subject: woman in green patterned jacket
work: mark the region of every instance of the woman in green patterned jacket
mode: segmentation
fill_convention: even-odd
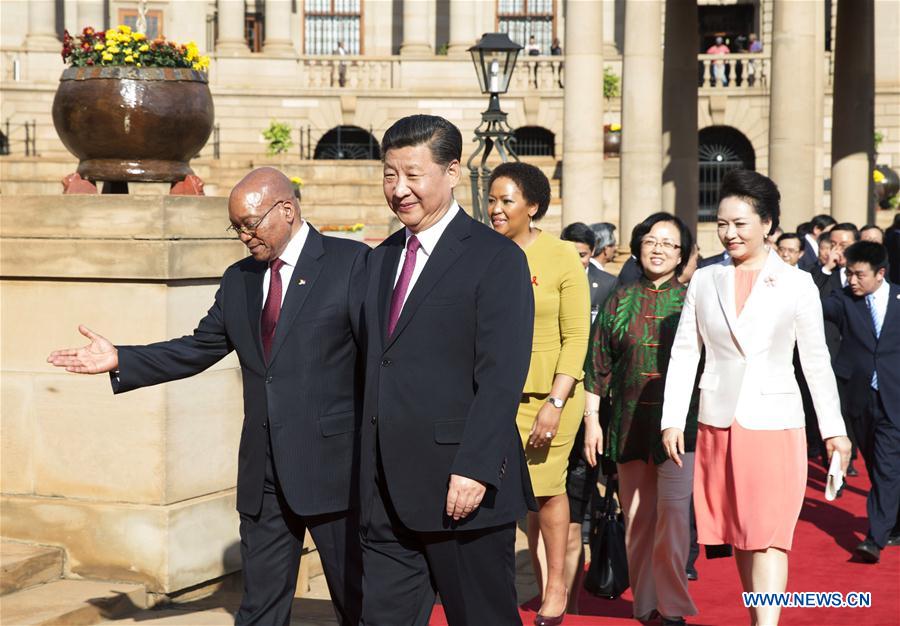
[[[593,466],[599,452],[617,464],[620,500],[626,523],[626,542],[630,582],[634,595],[634,617],[647,623],[661,616],[664,624],[684,624],[684,616],[698,613],[690,597],[685,569],[689,546],[689,516],[693,474],[692,460],[697,426],[696,400],[693,405],[685,435],[684,470],[669,460],[661,442],[660,426],[666,370],[687,287],[678,282],[693,249],[693,238],[687,226],[678,218],[666,213],[655,213],[638,225],[632,233],[631,250],[643,273],[639,281],[620,287],[609,299],[593,325],[585,370],[586,409],[585,414],[585,456]],[[609,393],[611,410],[605,448],[597,414],[600,399]]]

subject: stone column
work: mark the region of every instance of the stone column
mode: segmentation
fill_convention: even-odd
[[[468,54],[467,49],[474,45],[480,35],[475,31],[476,17],[476,3],[472,0],[451,0],[449,8],[450,12],[450,27],[448,51],[448,56],[463,56]]]
[[[104,5],[103,0],[78,0],[77,5],[77,22],[79,31],[85,27],[90,26],[97,30],[103,30],[105,22],[104,17]]]
[[[428,27],[430,4],[436,0],[403,0],[403,33],[400,55],[429,55],[433,53],[431,32]]]
[[[798,224],[811,218],[814,205],[815,165],[815,79],[814,64],[820,55],[816,53],[816,3],[790,0],[774,0],[771,75],[769,146],[769,175],[779,187],[781,195],[781,221],[785,231],[795,230]]]
[[[666,0],[665,17],[665,39],[663,69],[662,141],[663,157],[662,190],[662,209],[680,216],[696,234],[699,190],[698,142],[697,55],[698,12],[696,3],[679,0]]]
[[[625,10],[625,27],[622,92],[622,133],[620,179],[620,205],[619,236],[620,248],[627,249],[633,227],[650,214],[662,208],[661,188],[662,174],[662,49],[660,38],[662,27],[662,0],[627,0]]]
[[[245,21],[245,0],[218,0],[218,37],[215,50],[217,54],[236,55],[250,52],[244,35]]]
[[[852,222],[859,226],[872,221],[870,189],[871,169],[874,158],[873,142],[874,126],[874,0],[840,0],[838,4],[836,39],[834,50],[835,62],[833,92],[831,215],[839,222]]]
[[[60,43],[56,33],[55,18],[55,0],[31,0],[27,3],[28,13],[28,32],[24,42],[27,49],[42,51],[59,51]]]
[[[822,213],[824,209],[824,170],[825,158],[824,125],[825,67],[824,53],[825,49],[825,2],[816,2],[816,27],[815,34],[816,38],[815,49],[816,53],[814,69],[815,73],[815,149],[815,170],[813,204],[811,212],[817,215]]]
[[[275,56],[295,56],[296,52],[291,39],[291,21],[292,17],[290,0],[265,0],[265,37],[263,49],[263,53]]]
[[[565,25],[566,55],[565,59],[562,197],[562,226],[577,221],[590,223],[604,220],[602,183],[604,158],[603,149],[603,8],[602,2],[568,0]]]

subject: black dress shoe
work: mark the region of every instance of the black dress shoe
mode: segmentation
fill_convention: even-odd
[[[855,554],[866,563],[878,563],[880,559],[880,548],[870,539],[868,538],[855,547]]]
[[[686,620],[682,617],[670,617],[672,618],[662,617],[662,626],[686,626]]]
[[[698,580],[698,573],[695,567],[686,567],[686,574],[688,581],[694,581]]]
[[[900,534],[895,534],[897,535],[890,535],[887,541],[886,546],[900,546]]]
[[[851,462],[848,467],[846,475],[849,477],[855,477],[859,476],[859,473],[857,469],[856,469],[851,460]]]

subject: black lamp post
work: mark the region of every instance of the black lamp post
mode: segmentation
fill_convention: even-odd
[[[489,224],[488,205],[488,182],[491,171],[487,166],[487,160],[495,144],[503,163],[511,159],[518,160],[512,145],[514,141],[513,132],[507,122],[507,114],[500,109],[499,95],[507,92],[519,51],[524,47],[510,40],[506,33],[485,33],[477,44],[468,49],[472,56],[482,93],[490,95],[488,109],[482,113],[482,121],[475,130],[475,140],[479,144],[466,163],[469,169],[472,192],[473,218]],[[480,154],[480,164],[476,162]]]

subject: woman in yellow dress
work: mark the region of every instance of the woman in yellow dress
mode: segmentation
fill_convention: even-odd
[[[527,521],[529,545],[538,585],[542,590],[542,604],[535,621],[536,626],[552,626],[562,623],[567,601],[564,568],[569,521],[566,476],[569,455],[582,418],[584,405],[583,366],[588,344],[590,313],[589,289],[579,257],[573,246],[533,226],[547,211],[550,198],[550,182],[538,168],[524,163],[514,162],[500,165],[492,171],[489,196],[489,213],[493,229],[519,244],[525,252],[531,273],[535,304],[535,316],[531,363],[517,415],[517,423],[524,446],[534,492],[539,508],[538,513],[529,513]],[[546,571],[542,571],[539,544],[541,538],[545,546]]]

